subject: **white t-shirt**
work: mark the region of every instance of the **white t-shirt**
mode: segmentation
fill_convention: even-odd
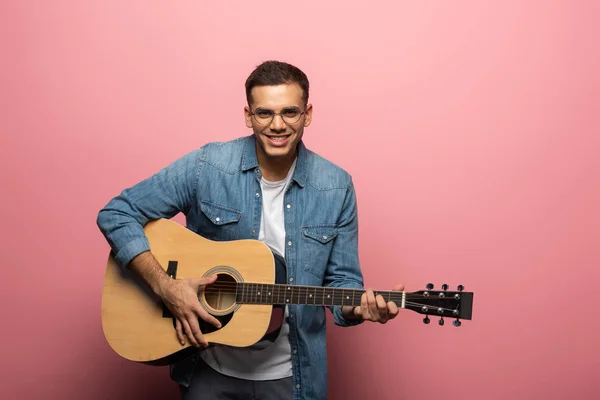
[[[214,369],[222,374],[243,379],[256,380],[267,380],[278,379],[292,376],[291,350],[289,340],[288,310],[286,306],[279,336],[274,343],[265,349],[239,348],[218,345],[212,346],[200,353],[203,360]],[[262,192],[262,210],[259,240],[265,243],[283,256],[285,256],[284,195],[293,175],[296,164],[295,160],[286,178],[282,181],[272,182],[266,181],[263,176],[260,184]]]

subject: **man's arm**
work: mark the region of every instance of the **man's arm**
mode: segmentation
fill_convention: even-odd
[[[325,276],[324,285],[328,287],[341,287],[348,288],[363,289],[363,278],[358,257],[358,221],[356,195],[352,181],[347,189],[342,211],[337,226],[337,235],[334,242]],[[329,306],[334,316],[335,324],[341,326],[352,326],[362,323],[362,319],[355,312],[354,307],[350,306],[339,307]]]
[[[114,251],[117,264],[124,268],[138,255],[150,250],[143,228],[151,220],[162,218],[171,218],[181,212],[187,212],[193,202],[196,195],[197,181],[201,166],[200,161],[200,149],[182,157],[164,168],[152,176],[123,191],[98,212],[97,225]]]
[[[337,226],[338,234],[335,240],[328,266],[325,281],[325,286],[336,287],[363,288],[363,278],[358,258],[358,223],[356,199],[353,183],[351,183],[347,191],[341,215]],[[397,305],[392,302],[385,302],[384,298],[380,295],[375,296],[372,290],[368,289],[361,297],[361,304],[357,306],[331,307],[336,325],[343,326],[354,326],[366,321],[384,323],[396,317],[399,311]],[[400,284],[395,286],[392,290],[404,290],[404,286]]]
[[[218,320],[211,316],[200,306],[197,295],[200,286],[214,282],[215,278],[197,278],[182,280],[172,280],[151,253],[148,241],[144,231],[145,224],[152,220],[162,218],[171,218],[180,212],[187,213],[195,200],[201,166],[201,148],[182,157],[152,176],[123,191],[109,202],[98,214],[97,224],[115,254],[115,260],[120,267],[131,269],[160,297],[176,318],[176,331],[180,342],[184,344],[184,330],[193,346],[208,345],[199,330],[198,317],[220,328]]]

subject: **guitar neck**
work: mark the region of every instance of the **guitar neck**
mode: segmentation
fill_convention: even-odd
[[[358,306],[361,302],[361,297],[365,290],[361,289],[337,288],[275,284],[245,283],[237,283],[236,290],[236,302],[248,304],[268,304],[272,305],[281,304],[291,304],[325,306]],[[406,293],[399,291],[375,291],[373,293],[382,295],[386,302],[391,301],[396,303],[400,307],[404,309],[405,305]]]

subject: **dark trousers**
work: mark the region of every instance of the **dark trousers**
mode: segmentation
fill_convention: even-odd
[[[276,380],[258,381],[245,380],[224,375],[219,373],[209,366],[201,359],[199,358],[190,384],[187,388],[180,386],[181,396],[181,400],[220,400],[224,399],[239,400],[291,400],[293,397],[293,382],[291,377]]]

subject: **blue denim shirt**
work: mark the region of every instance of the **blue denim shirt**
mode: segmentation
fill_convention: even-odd
[[[181,212],[186,216],[187,228],[211,240],[223,241],[241,239],[258,239],[261,218],[262,200],[260,185],[261,171],[256,157],[255,139],[253,135],[222,143],[209,143],[181,157],[152,176],[129,188],[113,199],[99,212],[97,224],[115,253],[116,262],[123,268],[137,255],[150,249],[142,227],[151,219],[170,218]],[[285,194],[285,216],[287,280],[289,284],[355,288],[363,288],[363,278],[359,265],[357,204],[351,176],[344,170],[309,150],[300,141],[298,149],[298,158],[291,185]],[[294,399],[323,399],[327,398],[326,317],[324,307],[289,305],[290,345],[298,351],[292,353]],[[198,356],[171,365],[171,378],[182,385],[188,386]],[[358,325],[360,321],[350,321],[343,318],[340,307],[328,307],[333,314],[335,324],[341,326]]]

